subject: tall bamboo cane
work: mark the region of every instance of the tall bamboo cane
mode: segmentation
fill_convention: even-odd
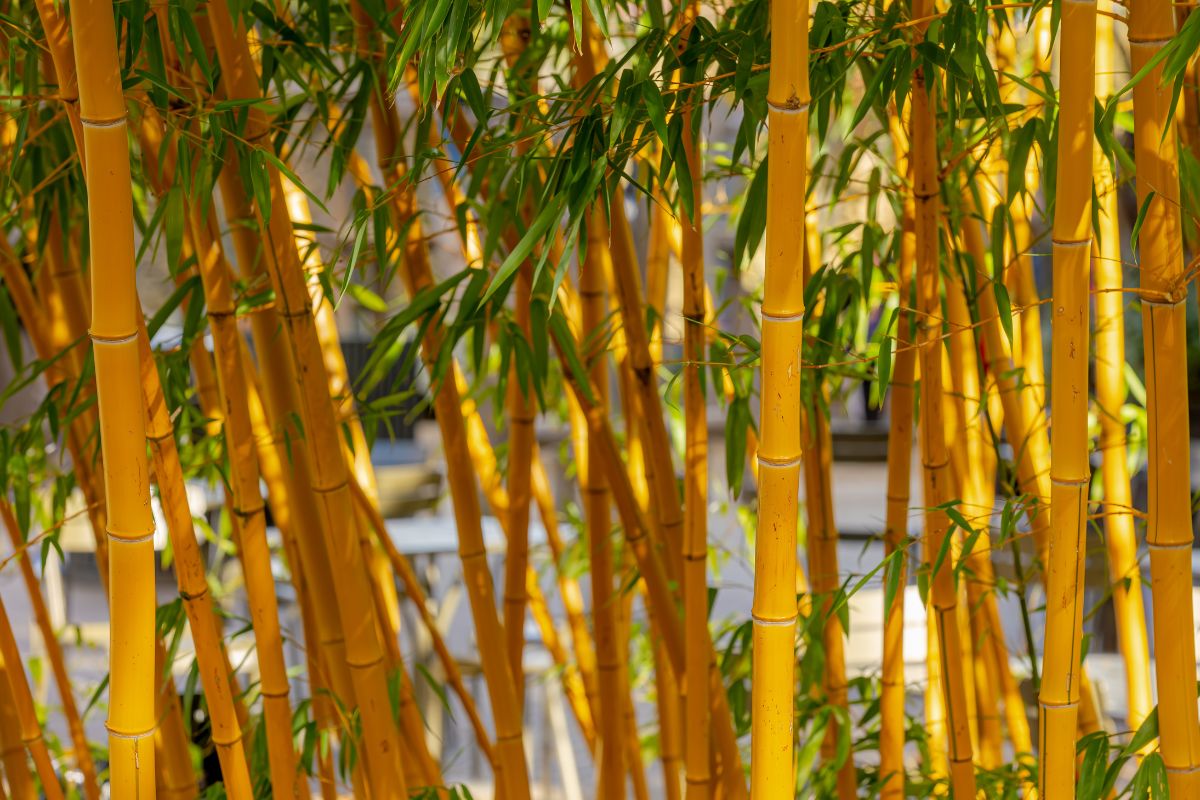
[[[920,441],[925,483],[927,566],[933,568],[932,555],[940,552],[948,532],[948,516],[940,507],[951,500],[945,437],[942,379],[941,303],[939,288],[939,186],[937,178],[937,130],[931,95],[934,86],[927,79],[923,65],[918,67],[913,79],[911,123],[912,165],[914,178],[917,297],[919,304],[918,350],[921,368],[920,403]],[[943,694],[947,717],[951,787],[957,797],[972,797],[976,791],[967,713],[961,644],[955,610],[957,603],[952,558],[946,557],[930,577],[931,610],[935,617],[941,654]],[[924,0],[914,4],[913,17],[920,20],[928,16],[932,5]],[[928,23],[917,25],[918,36],[923,36]]]
[[[1007,341],[1002,330],[995,294],[986,270],[986,251],[979,222],[974,216],[975,210],[974,199],[969,184],[963,192],[964,221],[962,225],[962,238],[968,255],[974,264],[977,290],[975,298],[980,324],[979,331],[982,343],[983,363],[988,376],[989,423],[1008,426],[1010,440],[1014,439],[1014,431],[1024,431],[1024,414],[1015,382]],[[1003,640],[998,605],[994,591],[987,591],[983,607],[987,617],[978,621],[982,627],[983,641],[992,650],[989,661],[995,670],[995,679],[1004,699],[1006,720],[1009,737],[1018,756],[1032,754],[1032,743],[1024,703],[1009,663],[1009,656]],[[1017,454],[1019,474],[1030,474],[1032,461],[1027,450]],[[1031,520],[1045,519],[1045,513],[1038,514],[1038,504],[1030,504]],[[994,485],[994,466],[986,469],[986,486]],[[981,571],[991,569],[990,562],[986,565],[978,564],[972,569]],[[1015,417],[1017,425],[1010,426]]]
[[[705,676],[712,647],[708,623],[707,551],[708,457],[707,409],[703,381],[706,360],[705,269],[702,204],[703,168],[696,115],[690,108],[683,112],[683,138],[687,168],[691,176],[691,215],[681,209],[684,340],[683,386],[685,422],[684,520],[682,548],[686,675]],[[688,680],[685,705],[685,753],[687,800],[707,800],[713,792],[709,763],[710,732],[708,680]],[[686,41],[691,22],[699,13],[699,4],[692,0],[683,8],[684,26],[679,35],[681,43]]]
[[[136,339],[141,365],[140,381],[146,416],[146,436],[149,441],[161,503],[175,557],[176,581],[189,622],[212,726],[212,741],[216,748],[227,793],[233,798],[251,798],[253,793],[242,737],[242,721],[235,707],[236,687],[232,670],[228,669],[223,643],[223,631],[208,584],[204,560],[196,541],[189,501],[178,450],[158,371],[144,326],[139,316]]]
[[[495,742],[499,766],[497,784],[502,786],[507,800],[528,797],[529,791],[514,678],[509,667],[501,626],[495,607],[491,576],[487,572],[475,477],[468,471],[471,463],[458,388],[451,376],[439,384],[434,397],[435,415],[442,433],[455,516],[459,529],[459,548],[489,693],[497,726]],[[407,227],[404,278],[411,296],[433,284],[432,273],[419,221],[415,217],[415,199],[411,187],[392,194],[393,219],[400,230]],[[402,177],[398,134],[400,127],[395,108],[374,101],[371,105],[381,169],[389,185],[397,185]],[[422,353],[431,369],[440,347],[440,335],[430,329],[422,342]]]
[[[1161,61],[1134,88],[1134,112],[1137,131],[1134,146],[1139,204],[1146,207],[1138,247],[1140,264],[1148,426],[1149,493],[1147,539],[1149,545],[1159,702],[1160,748],[1173,797],[1200,796],[1200,723],[1197,718],[1191,558],[1193,544],[1187,395],[1185,283],[1176,134],[1170,115],[1172,88],[1163,83]],[[1175,34],[1173,5],[1162,0],[1139,0],[1130,7],[1129,35],[1133,73],[1140,71]]]
[[[63,715],[66,721],[74,750],[72,755],[84,778],[84,793],[90,797],[99,797],[99,791],[95,769],[70,681],[57,632],[53,628],[44,597],[26,549],[27,545],[23,538],[18,522],[9,503],[0,499],[0,515],[16,554],[23,581],[33,609],[34,617],[45,648],[58,691]]]
[[[508,377],[506,404],[509,418],[509,462],[508,466],[509,530],[508,549],[505,562],[505,607],[504,620],[511,670],[515,678],[518,701],[523,704],[524,690],[523,670],[524,624],[526,603],[525,588],[528,562],[528,534],[532,493],[532,464],[535,441],[536,398],[531,383],[523,383],[514,357]],[[532,35],[528,6],[511,14],[505,23],[502,35],[502,45],[515,89],[523,95],[536,94],[536,85],[518,64]],[[533,264],[527,259],[518,269],[514,291],[514,318],[517,332],[527,340],[531,335],[531,302],[533,291]],[[522,212],[526,220],[531,219],[532,197],[531,192],[524,201]],[[529,149],[528,140],[523,140],[518,149],[522,154]]]
[[[33,699],[19,650],[4,603],[0,599],[0,655],[15,705],[21,740],[33,761],[41,784],[42,793],[49,800],[62,800],[64,795],[45,740],[42,734],[42,726],[37,717]]]
[[[768,90],[769,149],[765,279],[762,310],[762,357],[759,465],[759,502],[752,615],[754,631],[753,696],[751,755],[751,794],[756,799],[792,797],[794,659],[797,610],[795,597],[796,551],[801,445],[800,385],[804,311],[803,274],[809,95],[808,72],[808,4],[806,0],[777,0],[771,4],[772,60]]]
[[[1074,795],[1075,746],[1080,688],[1083,584],[1089,479],[1087,418],[1088,410],[1089,288],[1092,237],[1091,224],[1092,173],[1075,168],[1092,157],[1096,27],[1095,0],[1064,0],[1062,15],[1062,65],[1058,149],[1058,173],[1053,233],[1054,279],[1052,325],[1052,491],[1043,672],[1039,697],[1041,765],[1039,787],[1040,797],[1064,797]]]
[[[0,760],[3,764],[9,794],[15,800],[34,800],[39,797],[22,738],[15,702],[5,666],[0,658]]]
[[[887,463],[887,495],[884,539],[887,556],[896,558],[890,569],[898,571],[897,586],[907,586],[908,570],[907,548],[911,479],[916,351],[911,342],[912,312],[910,301],[912,274],[915,255],[915,208],[911,191],[906,190],[903,199],[902,233],[896,272],[899,300],[899,310],[896,323],[896,350],[889,388],[890,397]],[[906,687],[904,681],[904,593],[901,589],[885,610],[880,721],[880,775],[885,780],[880,792],[882,798],[903,798],[905,783],[904,760]],[[897,151],[897,171],[907,180],[911,179],[908,142],[897,112],[890,115],[893,143]]]
[[[291,732],[291,710],[277,604],[266,535],[265,506],[259,486],[260,477],[247,398],[247,392],[231,277],[227,263],[215,242],[207,241],[208,228],[205,213],[191,206],[189,223],[199,246],[199,266],[213,338],[219,389],[224,408],[226,448],[229,454],[234,511],[238,518],[240,533],[239,542],[257,650],[266,727],[271,784],[274,796],[286,798],[297,795],[297,762]]]
[[[1101,451],[1104,495],[1104,527],[1118,638],[1125,668],[1129,728],[1137,731],[1153,706],[1150,688],[1150,659],[1143,594],[1144,587],[1138,555],[1126,444],[1126,427],[1120,413],[1126,398],[1125,368],[1123,268],[1117,188],[1110,164],[1098,144],[1094,150],[1094,176],[1099,204],[1097,239],[1093,249],[1096,294],[1095,357],[1096,404],[1101,426],[1099,447]],[[1108,14],[1096,13],[1096,94],[1104,103],[1112,92],[1115,48],[1113,22]]]
[[[362,720],[362,750],[368,779],[374,794],[405,794],[407,784],[399,758],[396,723],[391,717],[376,619],[360,547],[356,538],[336,534],[354,516],[348,485],[349,476],[313,317],[311,301],[296,252],[295,241],[278,169],[267,167],[271,191],[271,208],[258,208],[259,218],[265,221],[267,267],[294,360],[300,368],[296,374],[306,445],[331,565],[340,572],[333,586],[346,643],[346,662],[350,672],[355,704]],[[209,7],[209,19],[226,89],[231,98],[261,98],[244,32],[236,26],[224,1]],[[251,107],[248,122],[251,139],[258,139],[268,129],[260,108]]]
[[[598,798],[623,798],[625,794],[621,672],[618,646],[617,605],[621,600],[613,593],[614,572],[609,499],[600,453],[589,437],[585,443],[585,452],[578,455],[590,557],[593,627],[597,656],[599,694],[598,719]],[[604,228],[602,209],[598,204],[590,214],[587,251],[580,265],[580,291],[582,327],[590,348],[586,355],[598,405],[602,413],[607,413],[609,372],[605,349],[607,308],[605,285],[608,251],[599,238]]]
[[[104,455],[110,546],[110,714],[108,719],[112,790],[117,797],[154,796],[154,771],[154,586],[153,521],[150,511],[149,478],[144,445],[144,421],[138,380],[137,297],[135,282],[131,184],[124,105],[112,7],[108,0],[81,0],[71,4],[70,11],[79,76],[80,111],[87,161],[88,207],[94,316],[91,325],[100,408],[101,443]]]

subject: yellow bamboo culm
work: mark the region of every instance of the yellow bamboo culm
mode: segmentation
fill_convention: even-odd
[[[213,340],[219,395],[223,406],[226,448],[229,455],[233,503],[232,510],[237,517],[238,540],[257,651],[265,720],[271,786],[275,797],[288,798],[297,796],[297,760],[292,737],[288,682],[266,531],[265,505],[260,488],[260,476],[248,400],[248,395],[230,271],[216,240],[209,240],[208,218],[192,206],[189,217],[193,237],[199,246],[198,260]]]
[[[955,268],[947,278],[946,301],[950,326],[948,366],[955,392],[964,468],[959,473],[962,484],[959,495],[963,502],[963,513],[974,530],[959,532],[965,549],[967,539],[974,537],[973,545],[961,554],[967,565],[965,585],[960,592],[960,602],[967,617],[965,629],[967,682],[974,690],[973,705],[976,709],[977,742],[982,766],[989,769],[998,767],[1002,759],[999,702],[996,685],[989,680],[988,663],[994,667],[993,652],[1007,661],[1008,655],[1000,630],[991,627],[989,609],[996,604],[994,575],[991,560],[991,515],[994,504],[994,482],[988,483],[984,468],[984,419],[978,363],[978,346],[971,320],[963,277]]]
[[[33,761],[41,786],[42,794],[49,800],[62,800],[64,796],[45,740],[42,734],[42,726],[36,715],[35,705],[19,650],[4,603],[0,599],[0,658],[14,701],[21,740]]]
[[[898,265],[899,311],[896,320],[896,349],[889,389],[890,399],[887,462],[887,494],[884,538],[887,556],[896,558],[888,569],[898,570],[897,584],[900,588],[889,607],[885,608],[880,720],[880,775],[885,781],[880,790],[882,798],[903,798],[905,782],[904,761],[906,689],[904,679],[904,588],[907,584],[908,562],[907,554],[908,518],[910,501],[916,353],[911,340],[912,313],[909,298],[915,253],[914,226],[914,207],[911,192],[906,192],[904,198],[900,260]],[[906,165],[907,155],[900,161]]]
[[[1125,668],[1129,728],[1137,731],[1153,706],[1150,685],[1150,659],[1143,594],[1144,585],[1139,560],[1126,443],[1126,427],[1120,412],[1126,398],[1124,324],[1123,263],[1115,176],[1098,143],[1094,148],[1094,178],[1099,205],[1097,239],[1093,247],[1095,291],[1095,396],[1101,431],[1099,446],[1102,456],[1104,500],[1103,519],[1119,647]],[[1115,43],[1112,17],[1098,12],[1096,24],[1096,94],[1103,103],[1115,89],[1113,76]]]
[[[1096,11],[1094,0],[1064,0],[1062,7],[1062,63],[1058,157],[1059,170],[1053,230],[1052,363],[1051,524],[1046,584],[1047,593],[1043,669],[1039,698],[1041,767],[1039,777],[1039,793],[1041,798],[1072,797],[1075,791],[1075,747],[1080,698],[1083,580],[1090,474],[1087,432],[1092,172],[1076,167],[1092,158]]]
[[[599,705],[596,710],[598,738],[597,797],[605,800],[625,797],[622,708],[622,689],[617,619],[619,598],[613,593],[614,571],[612,544],[609,536],[611,526],[610,501],[599,449],[589,436],[578,459],[588,542],[591,575],[593,630],[597,656]],[[581,320],[588,347],[585,353],[599,409],[608,414],[608,367],[605,348],[607,308],[605,285],[608,252],[599,239],[603,220],[601,206],[595,206],[589,215],[589,244],[580,268]]]
[[[771,4],[772,58],[768,90],[769,147],[765,279],[762,309],[762,357],[759,465],[759,503],[754,565],[752,698],[751,765],[751,796],[757,800],[793,798],[793,714],[796,619],[796,545],[801,448],[800,390],[804,308],[803,273],[809,106],[808,59],[808,0],[777,0]]]
[[[23,581],[32,606],[35,620],[39,630],[59,695],[63,715],[66,721],[74,749],[73,756],[83,775],[85,795],[91,798],[99,798],[99,788],[96,781],[96,772],[68,675],[61,645],[52,624],[49,612],[33,565],[28,555],[19,525],[11,506],[0,498],[0,515],[16,554]]]
[[[974,262],[978,309],[984,366],[988,374],[989,422],[1006,426],[1010,440],[1017,439],[1016,431],[1024,431],[1024,413],[1015,379],[1008,341],[1002,329],[995,295],[986,266],[986,252],[970,183],[962,191],[964,217],[962,227],[962,237],[967,253]],[[1003,640],[996,593],[988,589],[983,606],[987,618],[976,620],[985,630],[984,644],[991,650],[989,660],[998,688],[1003,696],[1008,735],[1018,758],[1031,756],[1033,748],[1024,702],[1011,669],[1007,649]],[[1032,459],[1027,448],[1017,455],[1018,482],[1036,481]],[[1031,503],[1027,510],[1032,527],[1046,526],[1047,516],[1037,503]],[[985,485],[994,485],[995,463],[988,465]],[[975,571],[991,570],[991,565],[978,562]],[[985,447],[985,454],[995,451]]]
[[[686,676],[685,715],[686,800],[709,800],[713,790],[709,754],[711,744],[708,663],[712,647],[708,623],[707,548],[708,460],[708,432],[703,380],[706,362],[705,271],[702,219],[702,164],[699,139],[694,132],[694,111],[683,111],[683,137],[687,167],[691,176],[691,216],[681,208],[684,339],[683,387],[685,422],[684,520],[682,548],[682,574]],[[690,20],[699,14],[698,2],[689,2],[683,14]],[[679,35],[686,41],[686,32]]]
[[[1191,554],[1193,545],[1187,393],[1185,282],[1176,131],[1170,117],[1172,86],[1163,82],[1161,62],[1134,86],[1135,156],[1139,209],[1148,202],[1138,243],[1141,284],[1148,437],[1148,475],[1149,487],[1147,541],[1149,546],[1159,713],[1160,751],[1166,767],[1171,797],[1200,797],[1200,725],[1198,721]],[[1176,35],[1173,4],[1164,0],[1141,0],[1130,7],[1129,32],[1132,71],[1136,74]]]
[[[86,153],[93,315],[91,326],[99,404],[110,546],[110,682],[108,718],[111,792],[115,798],[155,796],[154,744],[155,716],[154,625],[155,609],[153,532],[137,344],[137,307],[130,170],[125,109],[111,0],[80,0],[69,7],[79,78],[80,112]]]
[[[296,371],[299,404],[310,468],[331,569],[337,570],[339,578],[333,585],[337,609],[344,635],[354,703],[362,722],[361,750],[373,796],[405,796],[408,783],[401,764],[397,725],[391,714],[376,616],[359,541],[344,529],[355,520],[348,482],[350,478],[313,315],[312,304],[299,260],[279,171],[272,167],[267,170],[271,187],[270,208],[258,208],[259,220],[266,220],[266,264],[293,361],[304,368]],[[209,21],[228,94],[243,98],[261,97],[243,27],[235,23],[226,3],[217,1],[209,6]],[[267,129],[261,109],[251,108],[248,122],[252,139],[260,139]]]
[[[20,725],[6,666],[0,658],[0,761],[3,765],[7,785],[8,795],[13,800],[36,800],[38,795],[21,736]]]
[[[939,286],[939,182],[937,176],[936,118],[932,104],[933,85],[927,83],[923,66],[914,72],[911,100],[911,129],[913,184],[915,207],[915,257],[919,321],[917,341],[921,375],[920,390],[920,439],[924,478],[925,503],[926,565],[934,567],[932,555],[940,552],[949,527],[947,513],[939,507],[952,500],[948,453],[945,438],[945,401],[942,384],[942,313]],[[946,736],[949,750],[950,783],[955,796],[967,799],[975,795],[975,781],[962,659],[963,646],[959,632],[953,558],[947,557],[930,577],[930,612],[934,615],[942,667],[941,679],[947,724]],[[916,19],[928,18],[933,4],[924,0],[914,5],[913,14]],[[928,23],[917,26],[917,35],[923,37]]]
[[[509,458],[508,465],[509,527],[508,548],[505,561],[504,624],[510,662],[519,705],[524,703],[524,670],[523,666],[524,626],[527,598],[525,590],[527,569],[529,562],[529,526],[532,497],[532,460],[537,444],[535,439],[536,399],[532,381],[522,384],[515,357],[508,376],[506,404],[509,418]],[[522,8],[509,16],[505,23],[501,39],[507,63],[514,77],[514,84],[523,94],[535,89],[517,66],[532,35],[528,8]],[[531,302],[533,291],[533,264],[527,259],[518,269],[514,291],[514,319],[518,333],[527,340],[531,337]],[[527,223],[532,219],[532,192],[523,203],[523,214]],[[530,147],[524,139],[518,150],[525,153]]]

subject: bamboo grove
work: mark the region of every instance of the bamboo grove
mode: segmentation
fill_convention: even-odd
[[[1,519],[12,551],[0,564],[0,797],[637,798],[1200,798],[1191,428],[1200,360],[1194,280],[1200,260],[1200,19],[1186,2],[1090,0],[760,0],[631,4],[592,0],[305,0],[0,0],[0,327],[7,356],[0,393]],[[451,545],[432,571],[396,527],[385,449],[417,431],[438,489],[413,525],[449,524]],[[88,565],[106,635],[91,643],[54,597],[63,563]],[[882,431],[874,472],[846,452],[854,430]],[[457,627],[440,603],[439,572],[466,595]],[[85,560],[63,550],[68,529],[86,530]],[[534,721],[559,713],[568,727],[550,735]]]

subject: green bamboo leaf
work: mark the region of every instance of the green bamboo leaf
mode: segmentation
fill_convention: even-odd
[[[666,112],[661,94],[655,82],[648,80],[642,82],[639,87],[642,100],[648,117],[660,141],[666,142],[669,137],[666,119]]]
[[[1151,204],[1155,197],[1156,192],[1152,190],[1144,198],[1132,227],[1130,237],[1130,246],[1137,257],[1140,232],[1145,220]]]
[[[728,409],[725,428],[725,453],[727,482],[735,500],[740,496],[745,470],[747,447],[747,432],[752,424],[747,397],[735,396]]]

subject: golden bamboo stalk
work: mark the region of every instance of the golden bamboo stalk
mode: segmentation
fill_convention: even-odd
[[[1047,598],[1042,681],[1039,695],[1041,768],[1039,776],[1039,796],[1049,798],[1075,794],[1075,747],[1080,695],[1081,648],[1088,489],[1090,482],[1087,429],[1092,176],[1090,170],[1082,172],[1074,167],[1092,158],[1096,17],[1094,0],[1064,0],[1062,14],[1062,63],[1058,157],[1059,166],[1053,232],[1054,279],[1052,321],[1052,384],[1051,525],[1046,581]]]
[[[1115,176],[1098,142],[1094,148],[1093,170],[1099,204],[1097,239],[1093,249],[1096,315],[1095,328],[1095,398],[1101,429],[1100,444],[1104,494],[1104,528],[1119,646],[1125,669],[1129,729],[1138,730],[1153,706],[1150,679],[1150,659],[1143,594],[1144,585],[1139,561],[1126,444],[1126,427],[1120,413],[1127,394],[1125,378],[1123,263]],[[1114,35],[1112,19],[1105,13],[1096,13],[1096,94],[1103,103],[1114,90]]]
[[[959,474],[962,480],[961,497],[966,518],[974,530],[960,532],[960,542],[975,537],[971,547],[960,554],[967,564],[966,579],[961,593],[967,620],[965,631],[968,685],[974,688],[978,747],[981,751],[981,763],[987,768],[996,768],[1001,762],[1000,698],[996,691],[996,684],[988,679],[998,668],[992,656],[998,652],[1007,660],[1007,649],[1002,638],[992,643],[992,637],[1002,637],[1001,631],[992,629],[987,607],[996,603],[994,591],[995,579],[991,558],[992,542],[990,532],[995,495],[985,467],[984,412],[979,374],[978,347],[962,276],[952,269],[947,282],[946,297],[950,328],[948,365],[956,396],[965,468]]]
[[[296,370],[305,445],[331,567],[340,574],[333,587],[346,644],[346,663],[349,668],[354,699],[362,724],[361,750],[366,764],[367,780],[374,793],[406,793],[407,783],[399,757],[396,722],[391,717],[376,618],[361,549],[355,538],[337,533],[354,517],[348,485],[349,472],[342,451],[341,437],[313,316],[312,305],[298,255],[278,169],[267,166],[271,208],[257,208],[267,239],[265,267],[274,288],[292,359],[305,368]],[[210,5],[208,17],[226,91],[232,97],[255,99],[262,97],[243,28],[235,24],[225,2],[217,2]],[[268,128],[262,110],[251,106],[248,119],[249,138],[259,143]]]
[[[1200,723],[1197,718],[1195,669],[1194,614],[1191,583],[1192,528],[1186,352],[1186,287],[1179,191],[1177,137],[1170,115],[1172,88],[1163,82],[1161,62],[1134,86],[1134,112],[1138,135],[1134,143],[1139,207],[1146,207],[1138,245],[1141,283],[1148,426],[1148,476],[1150,488],[1147,525],[1154,618],[1159,709],[1160,751],[1166,767],[1172,797],[1200,796]],[[1176,35],[1173,5],[1162,0],[1147,0],[1132,5],[1128,22],[1132,72],[1137,73]]]
[[[501,623],[495,609],[493,585],[487,567],[481,524],[481,514],[474,475],[469,470],[471,462],[458,388],[452,376],[435,387],[434,410],[442,434],[455,517],[459,530],[459,549],[480,648],[481,660],[497,726],[495,741],[498,762],[497,787],[502,786],[507,800],[519,800],[530,795],[522,741],[522,728],[513,676],[509,667]],[[422,237],[411,186],[392,194],[391,207],[397,229],[407,229],[403,276],[411,297],[433,283],[426,245]],[[399,123],[395,107],[371,102],[380,165],[389,185],[398,185],[401,177]],[[429,330],[420,346],[428,367],[432,370],[440,347],[438,331]]]
[[[699,138],[694,134],[694,112],[688,109],[683,112],[683,145],[691,181],[691,216],[681,208],[684,337],[683,383],[685,426],[684,513],[682,559],[686,675],[705,675],[712,646],[708,623],[707,546],[708,482],[708,422],[703,380],[706,367],[705,260],[702,205],[703,167]],[[687,682],[685,704],[685,759],[687,800],[708,800],[714,791],[709,765],[710,738],[710,702],[708,681]],[[685,41],[692,20],[699,14],[699,2],[688,0],[683,12],[684,20],[681,41]]]
[[[558,640],[558,636],[538,583],[536,571],[531,566],[527,568],[527,591],[531,615],[537,624],[544,644],[560,670],[564,693],[579,725],[590,752],[594,754],[596,741],[594,705],[588,698],[583,676],[577,665],[570,662]],[[498,472],[495,454],[475,401],[468,397],[469,387],[459,368],[452,362],[456,384],[463,399],[461,408],[467,431],[467,442],[472,464],[479,479],[483,495],[492,513],[500,522],[501,529],[507,531],[509,499]],[[572,582],[578,595],[578,582]],[[543,515],[543,520],[555,518]],[[560,571],[560,586],[563,579]]]
[[[583,453],[577,454],[578,472],[583,496],[591,573],[593,631],[597,655],[599,703],[595,711],[598,723],[598,746],[597,797],[606,799],[625,797],[622,709],[622,673],[618,649],[617,606],[619,599],[613,593],[614,572],[609,501],[600,454],[589,435]],[[582,327],[587,345],[584,355],[596,394],[599,413],[608,413],[608,369],[605,349],[607,308],[605,285],[608,251],[600,237],[603,227],[603,210],[598,205],[590,212],[586,255],[580,264],[580,292]]]
[[[13,800],[35,800],[39,797],[26,755],[26,751],[21,735],[21,731],[12,689],[8,677],[8,671],[0,657],[0,760],[3,764],[9,794]]]
[[[137,316],[130,170],[125,109],[112,6],[108,0],[82,0],[71,5],[70,14],[79,79],[80,113],[85,148],[93,300],[92,331],[107,499],[111,584],[121,591],[110,591],[110,711],[108,720],[112,789],[115,796],[154,796],[154,607],[153,519],[150,513],[149,477],[144,445],[144,422],[138,383]]]
[[[508,377],[506,404],[509,422],[508,490],[509,502],[509,536],[505,564],[504,620],[511,670],[514,676],[523,676],[524,621],[527,599],[525,595],[526,574],[529,561],[528,534],[532,496],[532,461],[536,443],[535,439],[536,399],[531,378],[526,377],[527,385],[522,385],[514,356]],[[517,66],[532,34],[528,6],[512,13],[504,23],[501,42],[514,85],[522,93],[536,93],[536,89]],[[528,259],[518,268],[514,290],[514,317],[517,332],[528,341],[531,335],[531,316],[530,303],[533,292],[533,264]],[[532,218],[532,192],[523,203],[522,213],[527,222]],[[518,703],[523,704],[524,678],[516,681]],[[530,145],[526,142],[518,146],[519,152],[527,152]]]
[[[95,767],[74,696],[61,645],[53,625],[36,575],[26,549],[27,545],[11,507],[6,501],[0,499],[0,515],[13,547],[38,628],[58,691],[62,713],[67,725],[73,747],[72,755],[83,776],[84,795],[94,799],[99,796]]]
[[[809,107],[808,56],[808,3],[804,0],[778,0],[771,4],[772,60],[767,97],[769,144],[765,279],[762,309],[761,437],[758,455],[759,501],[752,614],[754,633],[751,794],[755,798],[789,798],[794,795],[793,760],[793,715],[795,642],[797,613],[795,586],[801,444],[800,386],[804,312],[803,274]]]
[[[921,371],[920,400],[920,437],[925,489],[927,550],[925,563],[932,570],[934,554],[940,552],[948,530],[948,515],[939,507],[951,500],[944,420],[945,410],[942,383],[942,314],[939,287],[939,183],[937,177],[937,123],[923,66],[917,68],[913,80],[911,123],[912,162],[915,204],[916,280],[920,316],[917,337]],[[946,711],[951,787],[958,797],[972,797],[976,793],[963,669],[962,649],[955,609],[957,604],[953,559],[947,556],[930,576],[930,606],[935,619],[943,668],[941,678]],[[923,19],[929,15],[932,4],[924,0],[913,7],[914,18]],[[917,35],[923,38],[927,22],[917,26]]]
[[[187,492],[173,430],[159,376],[144,326],[139,319],[135,341],[140,355],[142,400],[146,413],[146,437],[150,443],[156,483],[174,554],[176,579],[195,645],[196,656],[212,725],[212,739],[219,757],[226,790],[231,797],[252,798],[251,780],[242,740],[242,726],[235,707],[235,692],[223,645],[223,632],[208,585],[204,561],[195,536]]]
[[[41,791],[48,800],[62,800],[64,795],[42,732],[42,724],[37,718],[34,702],[18,647],[4,603],[0,599],[0,655],[14,702],[21,740],[33,761],[41,786]]]
[[[801,412],[802,444],[805,455],[803,470],[808,521],[806,543],[812,594],[820,600],[820,615],[825,618],[821,630],[824,659],[823,688],[827,701],[849,713],[848,683],[845,666],[845,630],[833,607],[836,592],[840,585],[840,571],[837,549],[839,539],[833,502],[832,469],[833,465],[832,436],[828,420],[822,407],[829,401],[823,375],[815,376],[816,388],[810,401],[801,394],[806,403]],[[810,208],[806,215],[803,278],[807,285],[822,263],[822,245],[817,213]],[[857,777],[852,756],[837,769],[837,793],[840,800],[852,800],[857,794]],[[822,757],[830,761],[836,753],[839,730],[836,720],[831,720],[822,742]],[[821,296],[813,313],[819,317],[824,300]]]
[[[199,271],[204,290],[216,361],[219,395],[223,404],[225,440],[229,456],[233,505],[240,533],[238,540],[257,651],[266,730],[271,785],[275,797],[296,797],[298,764],[291,732],[291,713],[288,682],[266,531],[265,504],[259,487],[260,477],[247,393],[231,274],[217,241],[209,240],[206,216],[216,212],[210,207],[205,212],[192,204],[189,210],[190,229],[198,247]]]
[[[899,309],[896,319],[896,349],[889,389],[890,397],[887,463],[887,494],[884,538],[887,557],[895,558],[890,569],[899,571],[895,584],[901,588],[885,610],[880,721],[880,775],[885,779],[880,791],[882,799],[895,800],[904,797],[905,778],[904,757],[906,718],[905,713],[906,691],[904,676],[904,591],[908,578],[908,516],[910,503],[916,355],[911,339],[912,314],[910,293],[915,254],[915,207],[911,191],[906,190],[903,199],[901,243],[896,271]],[[911,174],[908,140],[898,113],[888,114],[899,174],[910,180]]]

